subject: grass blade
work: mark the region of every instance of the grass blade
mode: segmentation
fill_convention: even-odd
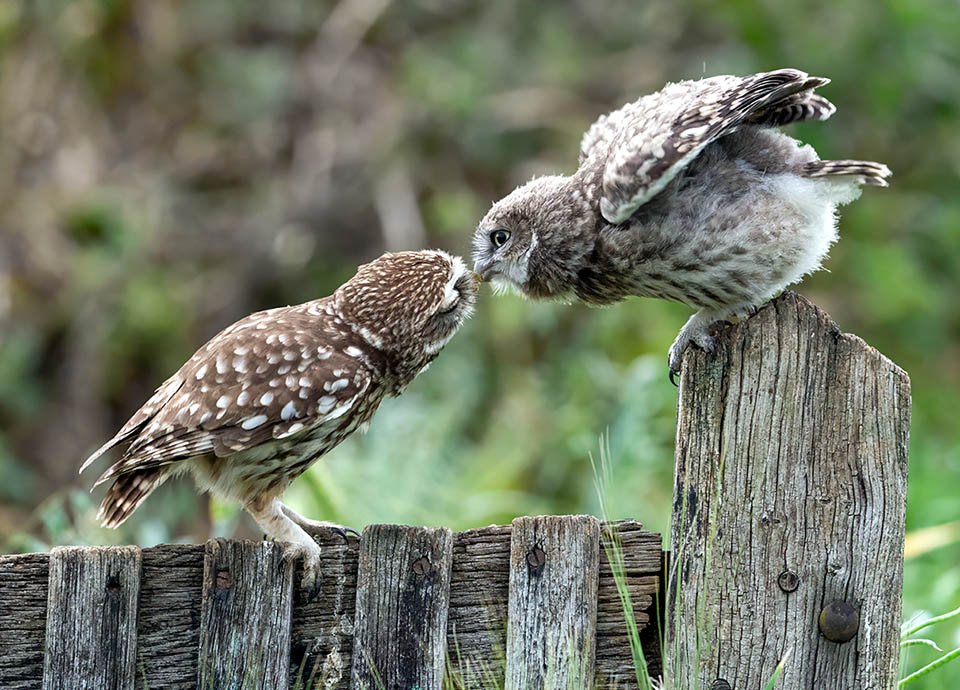
[[[899,682],[898,687],[903,687],[937,670],[956,658],[960,657],[960,648],[956,648],[940,657],[934,661],[911,674]]]

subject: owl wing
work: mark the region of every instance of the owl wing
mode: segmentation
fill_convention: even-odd
[[[748,122],[772,124],[778,120],[770,114],[782,112],[807,101],[795,98],[796,94],[807,93],[829,81],[792,69],[784,69],[744,77],[722,76],[670,84],[659,92],[643,98],[597,121],[588,131],[581,145],[581,163],[594,156],[605,158],[602,180],[601,214],[611,223],[622,223],[659,192],[710,143]],[[800,116],[812,117],[832,113],[832,106],[822,98],[807,109],[799,108]]]
[[[308,305],[260,312],[235,323],[200,349],[164,386],[174,391],[160,404],[152,397],[115,437],[83,464],[85,468],[105,450],[134,436],[122,457],[97,480],[98,485],[120,474],[166,465],[194,456],[208,454],[223,457],[311,429],[323,433],[323,427],[335,428],[344,422],[342,418],[358,408],[372,384],[369,346],[351,331],[345,331],[329,323],[318,325],[318,315],[307,313]]]

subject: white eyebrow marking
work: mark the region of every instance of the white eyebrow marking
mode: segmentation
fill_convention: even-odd
[[[459,297],[459,293],[456,289],[456,282],[468,271],[462,260],[459,256],[452,256],[444,254],[445,258],[451,263],[450,277],[444,287],[444,296],[440,306],[441,311],[449,309]]]

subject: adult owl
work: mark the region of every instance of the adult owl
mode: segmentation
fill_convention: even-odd
[[[829,81],[790,68],[743,77],[722,76],[675,83],[599,118],[582,137],[578,170],[570,176],[537,177],[495,204],[480,223],[472,241],[476,272],[502,287],[513,287],[529,297],[607,305],[631,296],[656,297],[684,303],[698,310],[686,323],[670,348],[668,359],[671,381],[679,371],[684,350],[691,342],[711,352],[716,344],[708,331],[713,322],[747,314],[787,286],[818,269],[837,236],[835,209],[859,197],[861,184],[885,186],[890,169],[876,162],[819,159],[815,151],[775,129],[793,122],[828,119],[836,107],[813,91]]]
[[[200,348],[129,420],[116,435],[82,464],[81,472],[110,447],[130,442],[121,458],[100,477],[97,484],[113,480],[97,516],[107,528],[120,525],[164,480],[189,472],[200,489],[240,502],[267,535],[287,543],[304,559],[305,587],[317,584],[320,548],[306,530],[334,526],[304,518],[279,501],[291,481],[358,428],[364,428],[385,396],[396,396],[434,359],[472,312],[479,283],[460,258],[438,251],[388,253],[358,269],[357,274],[328,297],[298,305],[257,312],[229,326]]]

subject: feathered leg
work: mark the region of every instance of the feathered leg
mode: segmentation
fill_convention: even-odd
[[[713,323],[726,320],[732,316],[740,319],[749,317],[756,313],[758,307],[750,302],[743,302],[719,309],[702,308],[690,317],[679,333],[670,348],[668,356],[669,376],[671,383],[677,385],[676,376],[679,375],[684,352],[691,343],[697,345],[710,354],[716,350],[715,339],[708,333]]]
[[[244,506],[268,537],[287,544],[289,553],[295,557],[303,556],[303,579],[302,584],[304,591],[308,593],[308,599],[312,600],[319,590],[321,573],[320,564],[321,549],[309,534],[284,512],[285,507],[278,499],[255,499]]]

